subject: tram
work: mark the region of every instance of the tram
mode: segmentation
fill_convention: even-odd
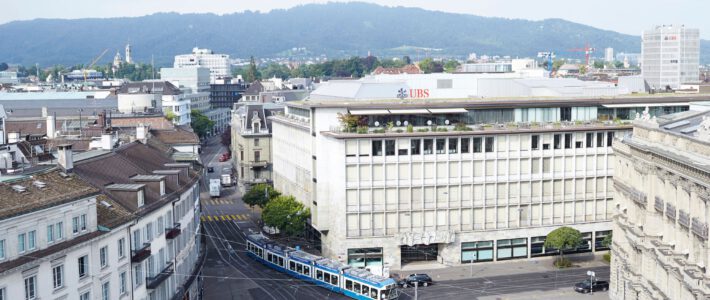
[[[314,255],[295,249],[283,246],[273,241],[261,234],[252,234],[247,237],[246,249],[249,256],[267,266],[290,276],[313,283],[319,286],[355,299],[366,300],[383,300],[396,299],[400,296],[395,280],[375,275],[364,269],[354,268],[338,261]]]

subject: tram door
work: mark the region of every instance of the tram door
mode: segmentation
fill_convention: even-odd
[[[407,246],[409,245],[404,245],[400,247],[401,255],[401,263],[404,264],[411,262],[420,261],[436,261],[438,256],[438,244],[432,244],[428,245],[418,244],[420,245]]]

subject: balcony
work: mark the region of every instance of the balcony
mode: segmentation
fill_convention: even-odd
[[[147,258],[151,255],[151,244],[149,243],[144,243],[142,248],[134,250],[131,251],[132,255],[131,258],[131,262],[133,263],[137,263],[141,262]]]
[[[241,181],[247,184],[252,184],[267,183],[271,183],[271,179],[263,178],[246,178]]]
[[[702,222],[697,218],[692,218],[691,229],[691,230],[695,235],[704,240],[708,240],[708,227],[706,223]]]
[[[688,213],[683,210],[679,210],[678,224],[686,228],[686,229],[690,227],[690,220],[689,213]]]
[[[676,214],[677,212],[675,206],[670,203],[666,203],[666,211],[665,213],[666,217],[674,221],[675,223],[676,218]]]
[[[664,202],[660,197],[656,196],[655,198],[654,207],[656,210],[662,214],[664,210]]]
[[[267,166],[268,166],[269,162],[268,161],[260,160],[258,161],[252,161],[248,162],[249,165],[251,169],[254,169],[263,168]]]
[[[154,276],[150,277],[146,277],[146,288],[149,289],[154,289],[158,287],[159,286],[174,273],[174,267],[173,263],[169,263],[162,271]]]
[[[173,239],[180,235],[181,231],[181,224],[179,223],[175,223],[173,227],[165,229],[165,235],[166,239]]]
[[[646,208],[647,203],[647,195],[644,193],[634,188],[623,183],[616,179],[614,179],[613,184],[615,189],[634,202],[641,207]]]

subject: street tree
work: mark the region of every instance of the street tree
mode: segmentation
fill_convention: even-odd
[[[221,144],[228,148],[230,148],[231,144],[231,126],[227,126],[227,127],[221,135]]]
[[[278,228],[280,232],[284,233],[288,236],[295,236],[303,233],[306,227],[307,220],[310,218],[310,210],[306,208],[292,196],[279,196],[267,203],[262,213],[262,219],[266,225]]]
[[[211,132],[214,126],[214,121],[211,120],[206,116],[198,110],[194,109],[191,112],[191,126],[194,132],[201,138],[203,138],[207,136],[209,132]]]
[[[255,58],[251,55],[249,65],[246,71],[246,73],[245,80],[250,83],[255,81],[259,79],[259,72],[256,65]]]
[[[447,73],[451,73],[455,72],[460,65],[460,63],[456,60],[449,60],[443,65],[444,69]]]
[[[243,197],[243,201],[248,205],[252,207],[257,206],[264,208],[269,201],[281,195],[280,192],[276,191],[273,187],[267,184],[257,184],[252,187]]]
[[[427,58],[419,62],[419,68],[425,73],[440,73],[444,71],[444,67],[442,63],[439,61],[435,61],[431,58]]]
[[[549,247],[558,249],[559,253],[559,258],[555,261],[555,265],[559,267],[567,267],[572,264],[564,258],[564,251],[575,248],[582,243],[582,236],[579,230],[569,227],[564,226],[550,232],[547,236],[544,245],[547,249]]]
[[[1,63],[0,64],[0,71],[4,71],[8,69],[9,67],[7,63],[3,62]]]

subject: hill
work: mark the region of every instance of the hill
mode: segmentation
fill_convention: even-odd
[[[337,57],[366,54],[370,50],[376,55],[401,55],[402,49],[433,49],[437,55],[465,55],[471,52],[500,55],[523,56],[534,56],[538,51],[553,50],[560,56],[581,58],[583,54],[566,52],[566,49],[582,47],[586,43],[598,48],[613,47],[616,52],[640,52],[640,37],[622,34],[559,19],[536,21],[487,17],[430,11],[416,8],[388,7],[362,3],[329,3],[304,5],[285,10],[274,10],[267,13],[247,12],[223,15],[163,13],[134,18],[80,19],[72,20],[44,19],[11,22],[0,26],[0,60],[14,63],[47,65],[56,64],[86,64],[105,49],[110,50],[100,63],[109,63],[117,50],[123,55],[123,48],[128,40],[132,45],[135,60],[149,63],[152,55],[158,65],[170,65],[175,54],[188,53],[195,45],[242,58],[252,55],[266,57],[287,53],[293,48],[307,48],[307,53]],[[710,62],[710,41],[701,41],[701,61]]]

